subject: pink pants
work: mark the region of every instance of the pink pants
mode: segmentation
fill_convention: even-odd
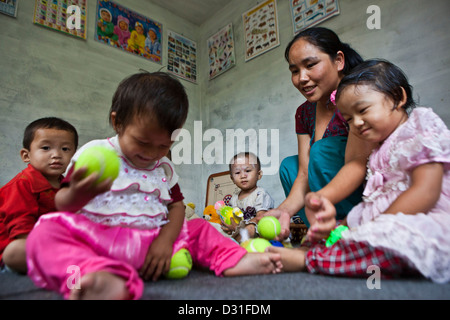
[[[137,271],[142,267],[149,247],[154,239],[158,236],[160,229],[144,230],[120,227],[110,227],[95,223],[84,216],[70,213],[59,212],[42,216],[30,234],[27,240],[27,254],[28,274],[35,284],[40,287],[59,292],[67,299],[70,294],[74,271],[79,270],[79,276],[99,271],[107,271],[126,279],[126,285],[133,299],[139,299],[142,295],[144,284]],[[235,266],[247,252],[232,240],[223,236],[204,219],[195,219],[185,223],[179,237],[174,244],[173,253],[184,247],[190,251],[194,264],[208,268],[218,276],[222,275],[225,270]]]

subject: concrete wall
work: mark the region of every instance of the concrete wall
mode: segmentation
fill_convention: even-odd
[[[87,41],[82,40],[33,24],[34,0],[21,0],[19,4],[18,17],[14,18],[0,14],[0,113],[1,120],[0,131],[0,158],[2,162],[0,169],[0,186],[6,183],[25,167],[19,156],[22,143],[23,131],[27,124],[40,117],[51,116],[61,117],[74,125],[80,134],[80,146],[93,139],[104,138],[114,134],[108,123],[108,115],[113,93],[122,79],[142,69],[149,71],[157,71],[167,64],[167,43],[164,42],[164,52],[162,65],[147,60],[108,46],[94,40],[97,0],[88,1]],[[167,39],[167,29],[172,30],[193,39],[198,37],[199,27],[188,22],[146,1],[121,0],[117,3],[162,23],[164,39]],[[188,94],[191,106],[186,126],[189,130],[192,120],[200,118],[200,91],[198,85],[182,80]],[[183,189],[190,190],[189,179],[183,179]]]
[[[114,49],[93,40],[95,19],[96,1],[89,1],[87,41],[79,40],[32,24],[34,1],[21,0],[17,19],[0,14],[0,116],[2,121],[0,128],[0,185],[4,184],[25,166],[19,158],[23,130],[28,123],[40,117],[53,115],[64,118],[74,124],[79,131],[81,145],[92,139],[106,137],[112,134],[107,118],[112,95],[120,80],[142,68],[149,71],[159,70],[162,66]],[[115,0],[123,5],[163,24],[164,40],[168,28],[198,42],[198,84],[182,81],[189,95],[191,108],[185,128],[194,136],[194,121],[201,121],[203,129],[216,128],[225,135],[226,129],[268,129],[270,139],[270,130],[277,130],[279,137],[277,142],[269,145],[268,152],[279,150],[278,163],[286,156],[295,154],[297,149],[294,127],[294,111],[305,100],[291,83],[287,64],[284,59],[284,51],[293,34],[288,0],[277,0],[281,46],[246,63],[244,57],[244,39],[242,13],[262,2],[255,0],[233,0],[199,28],[146,1],[128,0]],[[446,0],[340,0],[341,14],[320,25],[334,30],[344,42],[348,42],[365,58],[381,57],[396,63],[407,73],[414,88],[414,97],[423,105],[432,107],[450,125],[450,111],[447,104],[450,99],[448,85],[450,78],[450,43],[449,22],[450,2]],[[229,22],[233,23],[235,40],[236,66],[211,81],[207,78],[206,40]],[[205,200],[206,184],[209,174],[227,170],[227,165],[218,163],[228,161],[224,155],[214,165],[198,164],[182,164],[176,169],[181,178],[180,183],[187,201],[196,203],[200,214]],[[278,205],[285,198],[277,175],[264,175],[260,184],[270,192]],[[377,4],[381,10],[381,30],[369,30],[366,26],[368,6]],[[165,43],[163,65],[167,63],[167,47]],[[210,143],[203,142],[202,150]]]
[[[450,99],[450,92],[448,88],[450,81],[450,32],[450,2],[445,0],[339,0],[341,14],[326,21],[320,25],[334,30],[340,37],[342,41],[347,42],[365,58],[385,58],[400,66],[405,72],[414,88],[414,96],[420,104],[432,107],[450,126],[450,110],[448,106]],[[284,52],[287,45],[293,37],[293,30],[290,15],[289,1],[281,0],[277,1],[281,45],[274,49],[252,60],[245,62],[244,37],[242,14],[262,1],[245,1],[235,0],[201,27],[201,45],[210,36],[229,22],[233,22],[236,46],[237,63],[235,67],[211,81],[204,79],[201,86],[202,112],[208,127],[219,128],[224,132],[228,128],[241,128],[245,131],[252,128],[279,129],[279,152],[280,160],[297,152],[297,143],[294,125],[294,117],[297,107],[306,100],[292,85],[288,66],[284,58]],[[284,200],[284,196],[278,175],[265,175],[259,184],[269,191],[277,204]],[[368,6],[376,4],[381,10],[381,30],[368,30],[366,22],[371,15],[366,13]],[[205,166],[203,171],[205,175],[226,170],[226,165]]]

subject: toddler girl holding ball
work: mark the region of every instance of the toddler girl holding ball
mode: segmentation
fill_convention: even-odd
[[[229,201],[229,206],[234,208],[238,207],[243,213],[243,219],[238,225],[231,218],[231,224],[226,224],[222,222],[222,229],[232,237],[240,242],[247,240],[247,238],[253,238],[258,236],[257,222],[263,215],[267,211],[274,208],[274,200],[267,191],[257,185],[257,183],[262,177],[262,172],[259,158],[255,154],[248,152],[242,152],[234,156],[229,165],[231,179],[240,190],[234,193]],[[244,228],[247,232],[243,238],[242,234]]]
[[[295,250],[271,247],[267,250],[282,254],[283,267],[288,271],[306,270],[312,273],[335,275],[367,277],[369,266],[378,265],[382,277],[390,277],[408,274],[420,274],[437,283],[450,282],[450,210],[450,132],[445,123],[431,109],[422,107],[413,108],[412,90],[406,77],[400,69],[388,61],[380,60],[368,60],[357,67],[340,81],[336,96],[337,106],[350,127],[350,133],[380,146],[371,153],[368,163],[367,181],[364,193],[364,201],[353,208],[343,222],[349,229],[342,232],[337,242],[328,246],[322,242],[336,226],[336,209],[329,200],[314,193],[307,195],[307,213],[311,223],[307,236],[314,243],[310,246]]]
[[[189,250],[194,263],[214,271],[217,276],[229,276],[280,272],[281,265],[279,254],[265,253],[249,253],[232,240],[224,237],[203,218],[186,221],[182,195],[173,163],[165,156],[173,143],[171,137],[173,132],[183,126],[188,112],[188,99],[181,82],[163,72],[149,73],[145,72],[132,75],[121,82],[114,95],[110,112],[110,123],[118,135],[107,139],[92,141],[80,148],[71,161],[63,187],[57,194],[55,200],[58,212],[50,213],[41,218],[30,235],[27,247],[29,275],[37,286],[60,292],[67,299],[139,299],[143,291],[143,280],[156,280],[169,271],[172,256],[181,250]],[[99,180],[103,173],[86,174],[87,167],[73,168],[84,151],[94,147],[101,147],[116,151],[120,162],[118,177]],[[107,155],[102,162],[109,161]]]

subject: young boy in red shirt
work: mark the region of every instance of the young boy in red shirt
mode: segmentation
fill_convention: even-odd
[[[0,189],[0,270],[8,269],[21,273],[27,273],[25,245],[26,239],[28,235],[41,215],[49,212],[56,211],[54,200],[55,195],[58,190],[65,171],[78,146],[78,135],[76,130],[70,123],[58,118],[50,117],[36,120],[28,125],[24,132],[23,147],[20,152],[21,158],[28,166]]]

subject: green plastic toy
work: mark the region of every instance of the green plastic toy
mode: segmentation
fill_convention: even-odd
[[[326,247],[330,247],[331,246],[341,239],[343,231],[348,230],[348,227],[343,225],[340,225],[331,232],[326,242]]]

